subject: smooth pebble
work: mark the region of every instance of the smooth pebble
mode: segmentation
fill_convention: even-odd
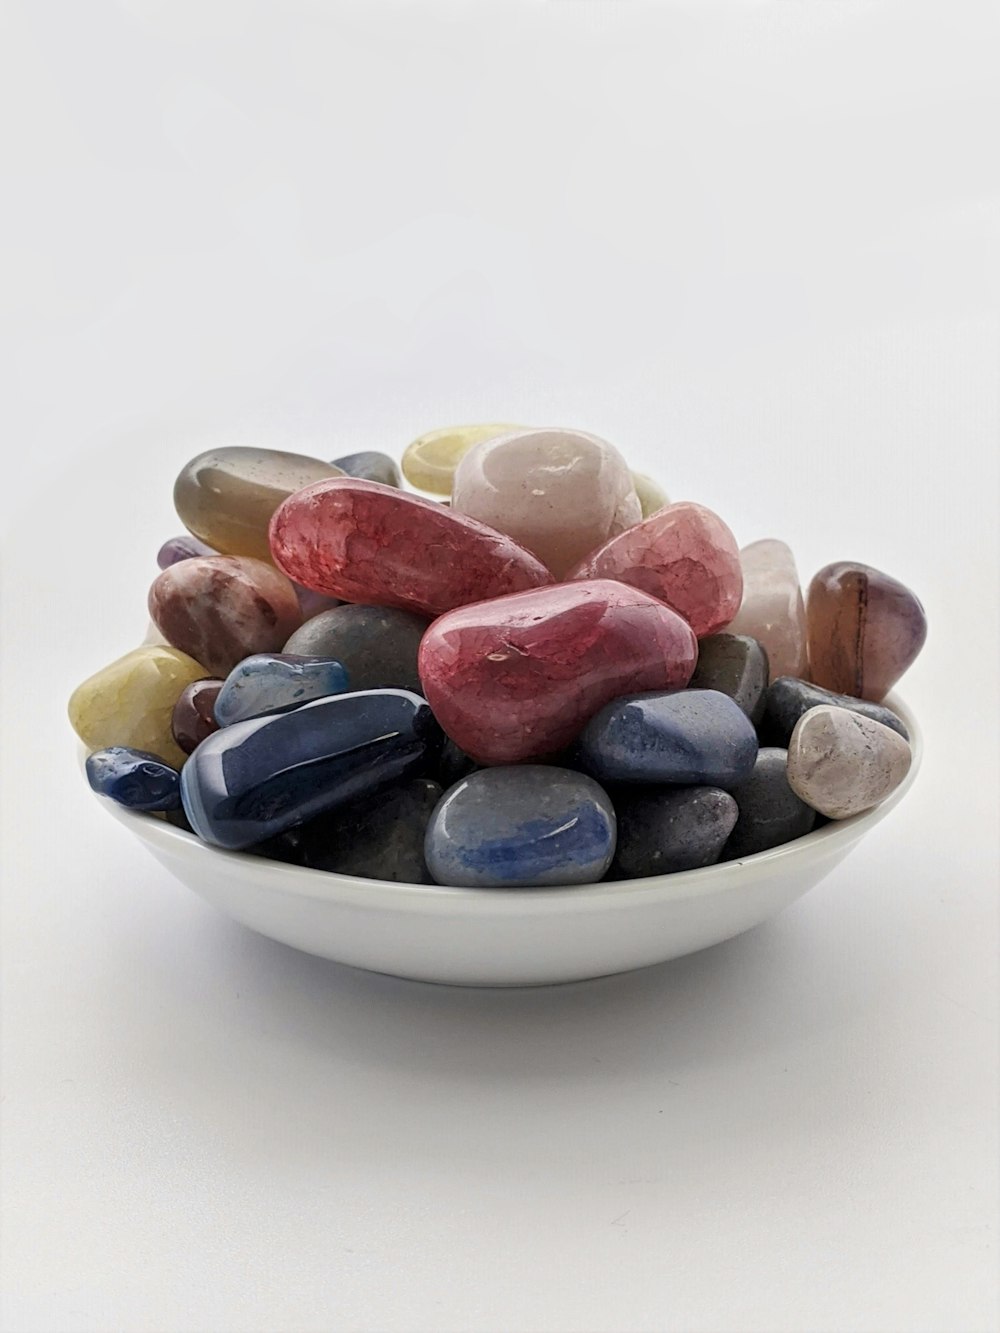
[[[86,760],[86,775],[93,791],[127,808],[140,811],[165,811],[175,809],[180,805],[179,784],[179,772],[152,753],[128,747],[116,746],[94,751]]]
[[[737,819],[737,805],[731,794],[714,787],[621,786],[614,789],[612,795],[618,820],[617,850],[608,877],[616,879],[640,878],[701,868],[716,863]]]
[[[824,705],[844,708],[889,727],[908,741],[909,734],[904,722],[886,706],[846,695],[837,694],[805,680],[788,677],[780,677],[772,682],[766,693],[763,719],[760,730],[767,744],[787,747],[796,724],[801,716],[812,708]]]
[[[305,622],[284,645],[284,653],[315,655],[336,658],[344,665],[354,690],[385,688],[420,689],[417,667],[417,655],[421,639],[430,622],[428,618],[398,608],[344,604]]]
[[[877,806],[901,784],[909,770],[912,756],[909,744],[895,731],[881,723],[840,707],[818,706],[805,713],[796,724],[789,744],[787,774],[791,787],[801,799],[828,818],[836,820],[847,818]]]
[[[690,683],[691,688],[711,689],[729,695],[756,725],[763,715],[768,676],[768,661],[766,653],[758,641],[748,636],[725,632],[706,637],[699,641],[699,655]]]
[[[799,838],[810,832],[816,823],[816,812],[791,789],[787,775],[787,751],[781,748],[767,747],[760,749],[752,772],[742,783],[730,789],[738,807],[739,816],[724,850],[724,858],[728,860],[744,857]]]
[[[215,702],[214,715],[219,726],[230,726],[237,722],[269,713],[286,711],[316,699],[347,692],[352,684],[342,663],[329,657],[270,653],[251,655],[236,665],[225,680]]]

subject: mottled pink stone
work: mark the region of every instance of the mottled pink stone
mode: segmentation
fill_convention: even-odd
[[[808,661],[805,605],[793,554],[785,543],[776,539],[762,539],[741,549],[740,556],[744,583],[742,600],[739,610],[727,627],[727,632],[756,638],[768,655],[770,681],[786,676],[808,680]]]
[[[724,522],[710,510],[694,502],[679,502],[664,508],[604,544],[581,561],[567,574],[568,579],[612,578],[636,587],[668,604],[688,622],[699,639],[726,627],[740,606],[743,584],[739,552],[734,536]]]
[[[458,746],[482,764],[501,765],[550,756],[569,745],[592,716],[609,701],[625,693],[683,688],[691,677],[697,656],[697,643],[689,625],[661,601],[623,583],[600,579],[541,588],[461,608],[444,615],[428,628],[421,643],[418,666],[423,692],[443,728]]]
[[[379,483],[353,478],[337,478],[315,483],[293,494],[279,506],[271,522],[270,537],[274,562],[294,581],[319,593],[350,602],[397,607],[433,617],[469,603],[551,583],[553,577],[540,561],[509,537],[440,504]]]

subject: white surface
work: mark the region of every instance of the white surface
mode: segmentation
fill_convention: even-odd
[[[4,681],[2,1286],[5,1330],[240,1330],[733,1330],[994,1330],[997,1322],[997,332],[990,126],[996,118],[996,34],[986,6],[859,3],[714,7],[561,5],[457,8],[24,0],[3,9],[5,345],[2,366],[8,545],[2,619]],[[372,977],[295,953],[230,923],[170,879],[83,790],[62,706],[77,679],[142,638],[145,591],[159,540],[173,531],[168,489],[177,467],[207,439],[264,440],[329,452],[392,446],[437,423],[478,418],[575,424],[613,439],[672,494],[716,507],[745,541],[773,533],[791,542],[806,576],[831,558],[868,559],[920,589],[930,613],[930,643],[903,687],[927,734],[925,766],[908,800],[830,878],[768,927],[679,962],[617,979],[533,992],[456,991]]]

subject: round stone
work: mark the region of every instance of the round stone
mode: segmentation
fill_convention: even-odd
[[[816,812],[791,789],[787,776],[787,750],[766,746],[760,750],[751,773],[742,783],[730,789],[738,807],[739,816],[724,850],[724,859],[731,860],[747,856],[793,840],[809,833],[815,825]]]
[[[609,877],[616,879],[640,878],[701,868],[716,863],[737,819],[737,805],[732,796],[718,788],[706,787],[619,786],[612,793],[618,821],[617,847]]]
[[[160,548],[157,555],[157,566],[162,570],[180,561],[200,556],[205,556],[219,554],[214,549],[190,534],[182,534],[166,540]]]
[[[191,753],[201,741],[219,728],[214,713],[215,703],[223,684],[222,680],[209,678],[195,681],[185,687],[179,696],[174,707],[171,720],[171,728],[174,739],[185,753]]]
[[[670,504],[669,497],[660,485],[655,480],[644,474],[633,471],[632,475],[633,485],[640,502],[642,518],[647,518]]]
[[[847,818],[876,806],[900,785],[909,770],[912,755],[909,744],[895,731],[876,721],[840,707],[818,706],[805,713],[796,724],[789,745],[787,767],[788,782],[802,800],[828,818],[836,820]]]
[[[763,715],[768,676],[768,661],[766,653],[756,639],[727,632],[708,636],[699,641],[699,656],[690,684],[691,688],[710,689],[729,695],[756,725]]]
[[[180,804],[178,770],[162,762],[155,754],[127,747],[111,747],[93,752],[86,761],[86,772],[90,786],[97,794],[106,797],[127,808],[142,811],[164,811],[176,809]]]
[[[309,620],[291,636],[284,648],[285,653],[311,655],[335,658],[342,663],[355,690],[398,688],[420,691],[417,656],[421,639],[429,623],[427,618],[397,608],[344,604]]]
[[[389,455],[375,451],[362,451],[333,460],[333,466],[339,469],[343,474],[377,482],[398,488],[402,483],[399,467]]]
[[[402,458],[402,472],[412,486],[436,495],[450,496],[455,472],[459,462],[470,449],[483,442],[524,428],[508,424],[473,424],[446,427],[425,433],[412,442],[406,449]]]

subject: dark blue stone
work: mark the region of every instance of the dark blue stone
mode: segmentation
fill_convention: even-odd
[[[398,488],[403,484],[398,465],[389,455],[375,451],[362,451],[333,460],[333,464],[349,475]]]
[[[445,736],[439,756],[436,774],[438,780],[446,790],[481,766],[452,741],[450,737]]]
[[[107,797],[128,808],[143,811],[170,811],[180,806],[179,773],[154,754],[128,747],[111,747],[93,752],[86,761],[86,772],[90,786],[98,794]]]
[[[181,791],[185,810],[195,832],[206,841],[232,850],[252,846],[340,806],[408,778],[433,772],[442,735],[425,700],[405,690],[377,690],[322,698],[292,710],[236,723],[213,734],[201,743],[182,770]]]
[[[724,860],[733,860],[760,852],[803,836],[812,830],[816,821],[816,812],[798,797],[787,781],[787,752],[784,748],[766,747],[760,749],[753,770],[746,780],[731,790],[739,809],[739,816],[723,851]]]
[[[751,721],[732,698],[715,690],[653,692],[621,697],[606,706],[592,718],[579,737],[576,748],[581,767],[601,781],[649,783],[728,788],[744,780],[752,771],[759,744]]]
[[[675,787],[629,785],[616,788],[612,794],[618,821],[618,842],[609,877],[616,879],[639,878],[701,868],[718,862],[738,817],[737,803],[730,794],[714,787]]]
[[[796,723],[811,708],[824,705],[841,707],[887,726],[909,741],[909,736],[906,726],[898,716],[885,706],[850,696],[837,694],[804,680],[785,676],[773,681],[765,695],[763,720],[760,725],[762,741],[767,745],[787,748]]]
[[[315,699],[346,692],[349,687],[347,671],[341,663],[331,658],[272,653],[252,655],[238,664],[225,680],[215,702],[214,717],[220,728],[269,713],[287,711]]]
[[[598,882],[606,872],[615,849],[616,823],[611,799],[595,781],[581,774],[543,764],[481,769],[455,784],[436,808],[427,831],[425,850],[427,865],[436,883],[470,887],[517,887],[563,885]]]

